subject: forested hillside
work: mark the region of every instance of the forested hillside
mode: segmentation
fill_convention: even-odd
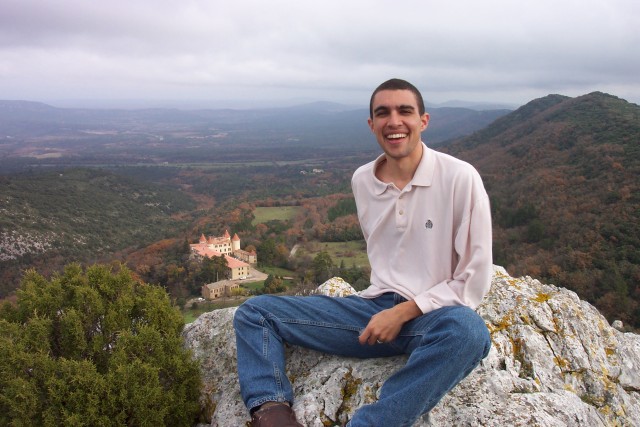
[[[105,171],[94,169],[75,169],[48,173],[24,174],[0,177],[0,297],[5,296],[15,286],[22,268],[36,266],[44,274],[58,270],[64,265],[73,261],[91,261],[111,259],[115,253],[125,248],[143,246],[161,238],[177,234],[184,229],[184,223],[171,217],[177,212],[192,210],[196,205],[190,198],[181,192],[148,184],[143,184]]]
[[[581,297],[594,303],[610,319],[620,319],[637,328],[640,322],[640,107],[610,95],[598,92],[575,98],[552,95],[531,102],[482,130],[443,149],[472,163],[480,170],[491,198],[494,217],[494,262],[505,266],[511,274],[527,274],[575,290]]]

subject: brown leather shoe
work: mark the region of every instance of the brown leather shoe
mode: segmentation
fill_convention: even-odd
[[[284,403],[262,408],[253,413],[251,421],[251,427],[304,427],[297,420],[294,412],[290,406]]]

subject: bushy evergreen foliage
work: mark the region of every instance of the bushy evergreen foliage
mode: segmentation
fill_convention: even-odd
[[[227,278],[228,263],[224,255],[216,256],[215,255],[211,257],[204,257],[201,263],[202,265],[198,276],[197,281],[201,286],[206,284],[223,280]]]
[[[0,310],[0,425],[75,426],[191,426],[199,411],[200,368],[183,346],[181,334],[184,319],[170,303],[168,296],[162,288],[137,282],[126,268],[97,265],[83,270],[77,263],[66,266],[64,273],[48,280],[34,271],[27,272],[20,288],[16,307],[6,303]]]
[[[335,266],[332,259],[330,254],[326,251],[322,251],[316,255],[313,260],[313,268],[314,276],[316,283],[320,284],[324,282],[329,279],[332,275]]]

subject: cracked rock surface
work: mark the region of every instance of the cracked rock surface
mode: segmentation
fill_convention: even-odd
[[[512,278],[500,267],[496,266],[490,292],[478,309],[491,333],[493,345],[488,357],[435,407],[428,416],[418,421],[414,426],[640,426],[640,336],[615,330],[598,311],[571,291],[542,283],[529,277]],[[343,424],[361,405],[374,401],[384,380],[406,361],[405,357],[363,360],[342,358],[295,347],[287,348],[288,374],[294,387],[296,399],[294,408],[301,423],[307,426],[330,426]],[[201,362],[204,384],[201,401],[208,426],[243,426],[250,419],[240,397],[236,371],[235,340],[232,324],[234,308],[204,313],[194,322],[185,326],[184,333],[186,344]],[[336,297],[355,292],[343,280],[335,278],[320,286],[319,291]]]

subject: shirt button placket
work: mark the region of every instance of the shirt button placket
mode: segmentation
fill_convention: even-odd
[[[400,194],[396,202],[396,220],[397,228],[406,228],[407,224],[407,219],[406,204],[404,199],[403,194]]]

